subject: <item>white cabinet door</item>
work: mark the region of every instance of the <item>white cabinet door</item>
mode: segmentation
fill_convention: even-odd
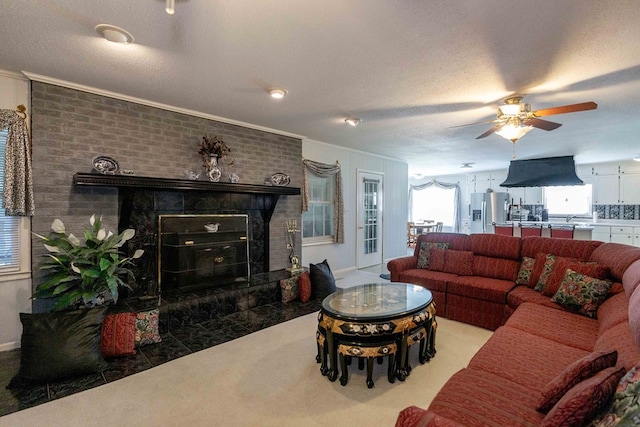
[[[633,245],[633,235],[629,234],[613,234],[612,232],[611,237],[611,243],[618,243],[630,245]]]
[[[525,204],[531,205],[536,204],[543,204],[542,196],[543,192],[541,187],[525,187]]]
[[[484,173],[479,173],[475,174],[475,192],[482,193],[486,192],[487,189],[491,188],[491,173],[487,172],[486,173],[482,172]]]
[[[635,205],[640,204],[640,174],[620,174],[620,186],[619,191],[620,203],[625,204]]]
[[[640,247],[640,227],[634,227],[633,230],[634,230],[634,234],[633,245],[637,247]]]
[[[525,188],[523,187],[513,187],[508,189],[509,197],[509,198],[513,200],[513,204],[516,205],[521,204],[525,204]]]
[[[591,234],[591,239],[593,240],[605,242],[610,242],[611,238],[611,230],[609,226],[594,226],[594,229]]]
[[[608,164],[604,163],[604,164],[595,165],[592,169],[593,176],[594,175],[616,175],[619,173],[620,169],[619,165],[610,163]]]
[[[601,205],[604,204],[619,204],[618,194],[619,180],[619,175],[600,175],[598,176],[593,176],[593,203]]]

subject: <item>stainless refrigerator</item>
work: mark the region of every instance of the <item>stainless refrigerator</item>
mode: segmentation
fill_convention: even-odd
[[[507,221],[509,204],[509,197],[508,193],[498,192],[490,193],[471,193],[471,233],[494,233],[492,223],[503,223]]]

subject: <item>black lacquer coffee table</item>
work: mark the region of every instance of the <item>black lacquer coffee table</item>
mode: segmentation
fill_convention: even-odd
[[[430,291],[420,286],[404,283],[393,282],[361,285],[345,289],[341,289],[325,298],[318,316],[318,330],[316,335],[318,347],[318,354],[316,359],[321,365],[320,372],[332,381],[338,378],[338,357],[340,360],[341,384],[345,386],[348,381],[348,364],[353,357],[357,358],[362,369],[365,359],[367,363],[367,384],[370,389],[374,384],[372,378],[373,361],[376,359],[381,363],[384,357],[389,358],[388,379],[392,383],[397,378],[402,381],[409,375],[411,368],[409,362],[409,348],[416,343],[420,344],[419,362],[424,363],[435,355],[436,308]]]

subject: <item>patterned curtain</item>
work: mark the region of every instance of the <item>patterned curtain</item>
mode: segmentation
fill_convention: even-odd
[[[308,171],[318,176],[325,178],[335,175],[336,184],[335,186],[334,209],[335,214],[334,227],[334,242],[344,244],[344,207],[342,191],[341,167],[337,161],[335,165],[321,163],[305,159],[303,162],[303,177],[302,200],[302,210],[307,212],[309,201],[309,185],[307,175]]]
[[[7,129],[7,138],[5,158],[4,185],[4,207],[8,216],[34,216],[34,205],[30,143],[29,133],[26,121],[26,115],[22,111],[8,110],[0,110],[0,130]]]
[[[412,191],[420,191],[435,185],[436,187],[444,189],[454,189],[454,232],[459,233],[461,229],[461,193],[459,185],[456,183],[445,183],[434,180],[427,183],[418,185],[410,185],[409,196],[409,205],[410,221],[413,221],[412,202],[413,202]]]

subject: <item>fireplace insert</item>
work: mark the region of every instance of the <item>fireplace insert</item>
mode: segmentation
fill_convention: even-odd
[[[231,284],[248,284],[250,279],[249,256],[249,237],[248,215],[240,214],[208,214],[204,215],[159,215],[158,226],[159,235],[158,254],[158,268],[159,287],[163,294],[172,294]]]

